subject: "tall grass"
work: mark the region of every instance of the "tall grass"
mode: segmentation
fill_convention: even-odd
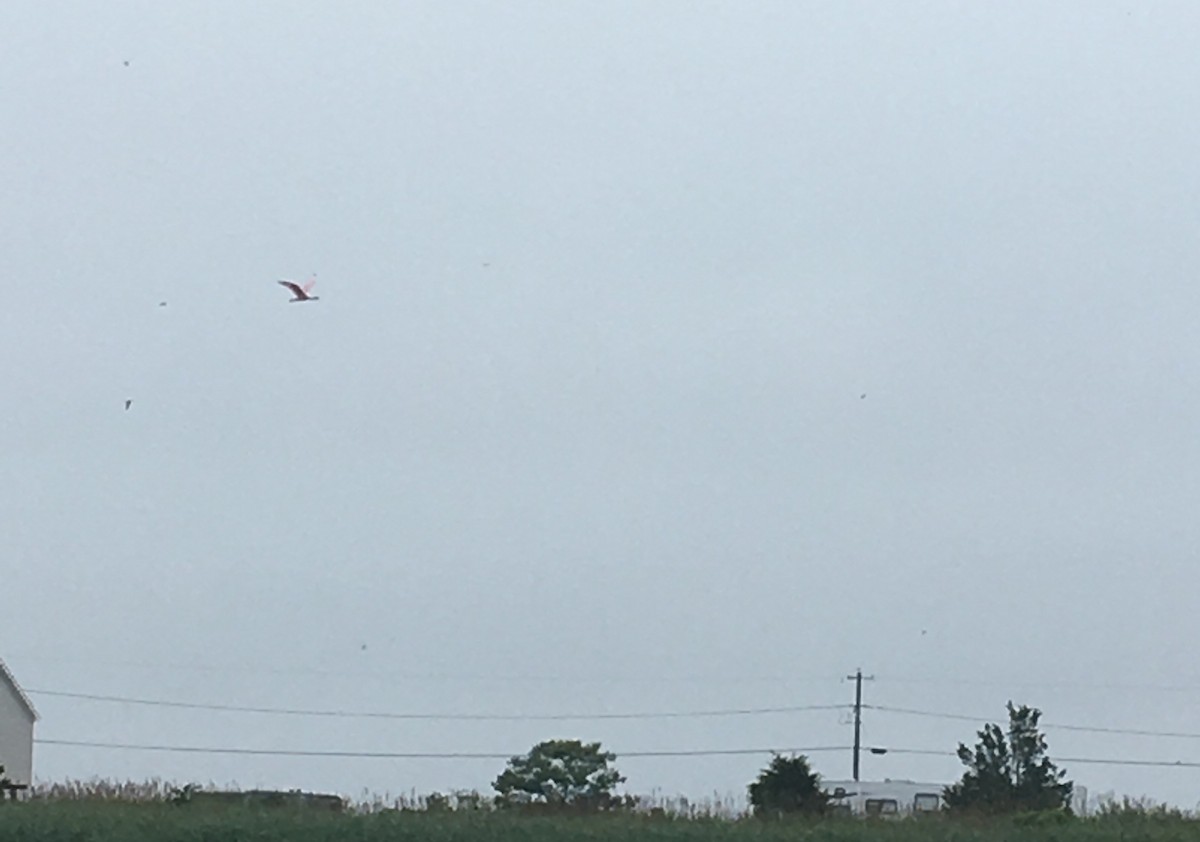
[[[171,799],[183,789],[154,780],[141,783],[81,782],[37,786],[32,800],[0,805],[0,842],[283,842],[622,842],[639,839],[648,842],[998,842],[1012,840],[1056,842],[1169,842],[1200,841],[1200,819],[1180,811],[1135,800],[1112,801],[1088,819],[1049,814],[970,820],[936,816],[896,821],[845,819],[764,821],[745,816],[721,815],[716,802],[703,811],[686,802],[641,800],[630,809],[591,815],[533,815],[494,808],[475,792],[358,800],[342,813],[292,806],[275,808]]]
[[[765,822],[756,820],[691,819],[622,814],[611,815],[530,817],[504,812],[418,812],[394,811],[336,814],[290,809],[270,810],[252,809],[198,810],[188,806],[70,801],[43,801],[0,806],[0,842],[250,842],[545,842],[776,842],[997,842],[1015,840],[1055,842],[1125,842],[1129,840],[1172,842],[1200,839],[1200,826],[1194,820],[1150,818],[1138,820],[1070,819],[1059,821],[1009,819],[984,822],[959,822],[946,819],[866,822],[853,819]]]
[[[34,801],[70,801],[148,803],[167,803],[177,800],[187,792],[240,792],[236,783],[219,787],[213,783],[180,785],[155,778],[142,781],[116,781],[95,778],[91,779],[69,779],[59,782],[36,782],[29,795]],[[411,812],[474,812],[495,810],[492,796],[473,790],[459,790],[446,793],[434,792],[423,794],[413,791],[401,794],[362,792],[357,798],[343,796],[348,810],[360,813],[380,812],[389,810]],[[745,817],[745,807],[734,796],[715,793],[707,798],[668,797],[656,792],[645,796],[626,796],[623,807],[628,812],[683,818],[735,819]]]
[[[132,781],[113,781],[101,779],[81,780],[75,778],[59,782],[38,782],[32,788],[31,797],[36,800],[71,801],[115,801],[136,803],[166,801],[174,787],[158,778],[140,782]]]

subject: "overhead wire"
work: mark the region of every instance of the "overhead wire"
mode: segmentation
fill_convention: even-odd
[[[330,757],[380,759],[508,759],[522,752],[499,753],[495,752],[381,752],[236,748],[150,744],[113,743],[105,742],[45,739],[37,738],[35,744],[46,745],[162,752],[243,755]],[[618,757],[629,758],[677,757],[778,754],[801,754],[852,750],[850,746],[816,746],[818,747],[713,749],[695,750],[656,750],[621,752]]]
[[[1078,689],[1136,692],[1187,693],[1200,692],[1200,684],[1165,684],[1122,682],[1050,681],[1032,681],[1022,680],[1008,681],[961,678],[905,677],[875,674],[875,680],[897,684],[911,684],[945,686],[1012,688],[1030,688],[1046,690],[1061,689],[1065,690]]]
[[[852,705],[832,704],[680,711],[653,711],[606,713],[504,714],[422,713],[264,707],[181,701],[31,688],[29,694],[109,703],[273,715],[411,720],[479,721],[549,721],[620,720],[749,716],[849,709]],[[507,759],[516,754],[492,752],[382,752],[237,748],[49,739],[35,739],[38,745],[160,752],[272,756],[398,759]],[[621,752],[620,757],[636,758],[818,753],[850,750],[850,746],[817,746],[797,748],[761,748],[658,750]],[[1198,761],[1089,757],[1052,757],[1055,763],[1156,767],[1200,768]],[[1073,731],[1200,740],[1200,733],[1066,724],[1038,723],[1047,728]],[[886,713],[959,721],[982,722],[990,718],[963,714],[884,705],[864,704],[863,709]],[[955,757],[955,751],[896,747],[879,748],[880,753]]]
[[[1117,735],[1144,736],[1186,739],[1200,739],[1200,732],[1182,732],[1100,726],[1061,724],[1050,721],[1039,721],[1039,727],[1066,731],[1113,734]],[[995,717],[983,717],[882,705],[873,705],[863,704],[863,709],[921,717],[973,722],[986,722]]]
[[[493,752],[403,752],[267,749],[120,743],[47,739],[38,738],[34,742],[40,745],[177,753],[305,757],[328,757],[370,759],[502,760],[520,756],[520,752],[507,753]],[[809,747],[678,750],[657,750],[614,752],[619,758],[656,758],[780,754],[805,754],[850,751],[851,746],[815,746]],[[1200,768],[1200,761],[1162,760],[1080,757],[1051,757],[1052,762],[1064,764],[1151,767]],[[888,748],[886,753],[950,757],[956,756],[954,752],[930,749]]]
[[[815,711],[844,710],[851,706],[845,704],[804,705],[773,707],[716,709],[712,710],[599,713],[539,714],[488,714],[363,711],[266,707],[180,701],[28,688],[26,692],[30,695],[148,706],[274,715],[405,720],[479,721],[560,721],[701,718],[768,715]]]
[[[98,660],[94,658],[39,654],[19,651],[8,653],[10,659],[15,654],[44,663],[101,665],[135,670],[231,673],[250,673],[256,675],[280,675],[390,679],[409,681],[506,683],[643,684],[697,683],[742,685],[756,683],[787,684],[817,683],[834,684],[844,681],[836,675],[688,674],[660,674],[639,676],[596,673],[581,675],[545,673],[506,673],[432,672],[398,669],[348,669],[244,663],[157,662],[138,660]]]
[[[1108,758],[1054,756],[1048,759],[1057,764],[1064,764],[1071,763],[1078,764],[1166,767],[1200,768],[1200,761],[1179,761]],[[918,749],[892,748],[888,747],[885,753],[951,757],[957,756],[956,752],[934,749]]]
[[[25,691],[32,695],[144,706],[288,716],[445,721],[584,721],[701,718],[776,715],[806,712],[845,710],[852,708],[848,703],[714,709],[702,710],[525,714],[493,714],[368,711],[255,706],[183,701],[33,688]],[[1065,731],[1185,739],[1200,739],[1200,732],[1192,732],[1070,724],[1044,721],[1039,724],[1047,728]],[[896,714],[976,723],[990,721],[990,717],[876,704],[863,704],[861,709]]]

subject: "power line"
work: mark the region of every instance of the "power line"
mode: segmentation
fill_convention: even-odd
[[[391,669],[333,669],[299,666],[280,666],[276,664],[169,662],[156,662],[140,660],[100,660],[84,657],[68,657],[19,651],[7,653],[10,660],[17,655],[42,663],[101,665],[135,670],[222,673],[248,673],[256,675],[294,675],[327,678],[384,678],[408,681],[504,683],[653,684],[690,683],[743,685],[753,683],[789,684],[808,683],[836,684],[841,680],[836,675],[690,674],[640,676],[596,673],[582,675],[543,673],[532,674],[510,673],[429,672]]]
[[[45,739],[38,738],[35,743],[43,745],[175,753],[304,757],[329,757],[371,759],[505,760],[522,753],[472,752],[381,752],[263,749],[137,744]],[[641,751],[615,752],[619,758],[653,758],[782,754],[810,754],[822,752],[845,752],[850,746],[817,746],[813,747]],[[1110,758],[1064,757],[1052,757],[1052,761],[1059,764],[1104,765],[1156,767],[1200,768],[1200,762]],[[923,749],[887,748],[887,753],[952,757],[956,753],[943,750]]]
[[[103,665],[120,668],[161,672],[171,670],[175,671],[293,675],[324,677],[394,678],[409,681],[612,684],[658,684],[681,683],[729,684],[769,683],[773,684],[836,683],[844,680],[836,674],[821,675],[707,674],[638,676],[629,675],[514,674],[440,672],[388,669],[333,669],[310,666],[282,666],[272,663],[209,663],[73,657],[27,650],[7,652],[9,660],[20,658],[46,663]],[[998,680],[926,676],[918,675],[907,677],[876,673],[877,680],[896,684],[1051,689],[1087,689],[1137,692],[1190,693],[1200,692],[1200,684],[1164,684],[1117,682]]]
[[[1167,684],[1112,682],[1058,681],[1032,682],[1023,680],[1011,681],[953,678],[915,677],[910,678],[884,675],[877,676],[878,680],[899,684],[915,684],[949,686],[964,686],[1010,688],[1057,689],[1080,689],[1134,692],[1191,693],[1200,692],[1200,684]]]
[[[701,718],[736,716],[749,716],[845,709],[846,705],[842,704],[687,711],[568,714],[461,714],[381,712],[261,707],[149,699],[144,698],[36,689],[29,688],[26,692],[33,695],[148,706],[275,715],[406,720],[501,721],[633,720],[638,719]]]
[[[1174,761],[1104,758],[1070,757],[1055,756],[1048,759],[1057,764],[1106,765],[1158,767],[1200,768],[1200,761]],[[924,749],[886,748],[886,753],[951,757],[957,756],[956,752],[949,752],[944,750]]]
[[[1057,757],[1051,759],[1057,763],[1064,764],[1068,763],[1083,764],[1152,767],[1167,767],[1200,768],[1200,762],[1190,761],[1124,760],[1119,759],[1085,758]]]
[[[269,715],[402,720],[451,721],[565,721],[705,718],[774,715],[847,709],[855,706],[834,704],[682,711],[658,711],[603,713],[523,714],[416,713],[322,709],[282,708],[179,701],[29,688],[26,692],[33,695],[133,705]],[[1042,722],[1045,728],[1078,732],[1185,739],[1200,739],[1200,733]],[[995,717],[969,715],[865,703],[860,708],[888,713],[976,723],[989,721]]]
[[[284,750],[157,745],[45,739],[38,738],[33,741],[38,745],[63,746],[156,752],[211,754],[328,757],[393,759],[506,759],[512,755],[496,753],[469,753],[369,752],[302,750]]]
[[[1050,722],[1041,723],[1044,728],[1068,731],[1116,734],[1121,735],[1144,736],[1189,739],[1200,739],[1200,733],[1190,732],[1178,732],[1096,726],[1061,724]],[[908,715],[978,723],[989,721],[992,717],[979,717],[957,714],[878,705],[863,705],[863,707],[879,711]]]
[[[793,706],[719,709],[684,711],[657,711],[602,713],[531,714],[417,713],[323,709],[284,708],[179,701],[29,688],[26,692],[33,695],[101,702],[160,707],[269,715],[403,720],[480,721],[565,721],[705,718],[774,715],[847,709],[854,706],[844,704],[800,705]],[[1184,739],[1200,739],[1200,733],[1068,724],[1044,722],[1046,728],[1068,731]],[[976,723],[989,721],[995,717],[978,716],[865,703],[860,708],[888,713]]]
[[[522,753],[458,752],[372,752],[236,748],[158,745],[43,739],[34,740],[38,745],[47,745],[161,752],[237,755],[326,757],[381,759],[508,759]],[[802,754],[822,752],[840,752],[848,749],[844,746],[820,746],[799,748],[755,748],[733,749],[637,751],[619,753],[618,757],[627,758],[680,757],[779,754]]]

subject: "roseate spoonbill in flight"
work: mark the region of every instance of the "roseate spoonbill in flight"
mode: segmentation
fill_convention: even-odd
[[[315,301],[320,299],[309,294],[316,282],[315,275],[302,285],[295,282],[282,279],[278,281],[279,284],[288,288],[294,296],[289,302]]]

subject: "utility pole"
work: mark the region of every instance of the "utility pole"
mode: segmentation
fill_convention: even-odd
[[[854,675],[847,676],[847,679],[853,679],[855,683],[854,727],[853,764],[853,780],[857,783],[860,779],[861,720],[862,698],[862,684],[864,677],[860,667]],[[866,680],[873,680],[874,676],[867,676]]]

